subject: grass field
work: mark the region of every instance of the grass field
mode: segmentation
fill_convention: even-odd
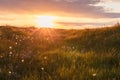
[[[0,26],[0,80],[120,80],[120,25],[114,25],[116,26],[97,29],[72,30],[56,29],[50,29],[40,28],[40,29],[32,27],[28,28],[24,28],[8,26]]]

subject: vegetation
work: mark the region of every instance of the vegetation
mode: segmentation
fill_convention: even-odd
[[[41,29],[33,28],[25,28],[5,26],[0,26],[0,80],[120,80],[120,25],[115,25],[115,26],[107,28],[95,29],[73,30],[53,29],[49,29],[39,28]]]

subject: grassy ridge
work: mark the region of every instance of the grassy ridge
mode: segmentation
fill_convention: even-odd
[[[120,78],[120,26],[116,24],[116,26],[109,28],[94,29],[76,30],[51,29],[47,29],[41,28],[42,29],[32,28],[21,28],[5,26],[0,26],[0,80],[119,80]]]

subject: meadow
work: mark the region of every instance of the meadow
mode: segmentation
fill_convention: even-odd
[[[0,26],[0,80],[120,80],[120,25],[115,25],[112,27],[108,27],[96,29],[70,30],[59,29],[41,28],[36,28],[32,27],[26,28],[10,26]]]

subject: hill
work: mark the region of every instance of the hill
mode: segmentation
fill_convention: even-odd
[[[29,28],[25,28],[6,26],[0,26],[0,80],[119,80],[120,78],[120,29],[120,25],[114,25],[116,26],[97,29],[72,30],[57,29],[45,28],[39,28],[41,29],[31,27]]]

